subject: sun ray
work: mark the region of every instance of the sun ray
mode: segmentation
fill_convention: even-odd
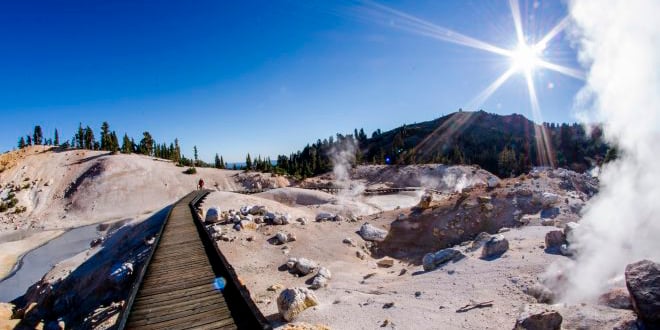
[[[537,48],[538,50],[542,50],[546,48],[547,43],[551,40],[558,34],[565,29],[569,22],[569,18],[570,17],[566,16],[548,32],[545,36],[541,38],[541,40],[534,45],[534,48]]]
[[[532,109],[532,114],[535,125],[535,141],[537,149],[537,154],[539,165],[554,167],[554,163],[549,138],[546,131],[542,126],[543,120],[537,96],[531,72],[527,71],[525,74],[530,102]]]
[[[514,67],[510,67],[509,69],[500,76],[492,83],[481,92],[468,103],[467,108],[470,109],[477,109],[505,82],[518,70]]]
[[[585,74],[581,71],[563,66],[540,59],[538,60],[537,65],[547,69],[555,71],[560,73],[580,80],[586,80]]]
[[[524,35],[522,27],[522,24],[518,0],[509,0],[509,3],[514,23],[516,32],[517,40],[519,44],[524,43],[525,41]]]
[[[510,51],[493,45],[483,41],[467,36],[452,30],[429,22],[414,16],[410,15],[389,7],[369,1],[364,2],[372,11],[376,11],[379,14],[388,14],[399,20],[395,26],[413,33],[430,37],[440,40],[482,50],[509,57]]]

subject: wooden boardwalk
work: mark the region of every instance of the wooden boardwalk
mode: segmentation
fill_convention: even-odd
[[[246,310],[244,298],[237,291],[230,278],[226,278],[227,286],[223,292],[216,290],[213,283],[216,277],[224,275],[220,263],[214,260],[215,250],[204,241],[207,237],[193,213],[194,205],[206,195],[209,191],[194,191],[183,198],[172,207],[160,236],[156,244],[156,249],[138,284],[139,288],[134,296],[128,301],[127,316],[123,318],[119,328],[136,329],[174,329],[263,328],[263,324],[259,324],[251,310]]]

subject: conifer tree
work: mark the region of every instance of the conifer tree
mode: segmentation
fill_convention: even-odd
[[[32,137],[29,135],[27,135],[27,146],[32,146]]]
[[[251,170],[252,168],[252,162],[249,152],[246,157],[246,170]]]
[[[94,150],[95,148],[95,141],[93,131],[89,126],[86,126],[85,130],[84,131],[84,141],[83,146],[85,149]]]
[[[111,143],[110,139],[111,139],[109,131],[109,125],[105,120],[102,124],[101,129],[101,150],[104,150],[109,151],[111,148]]]
[[[25,148],[26,144],[25,139],[21,136],[18,142],[18,148],[21,149]]]
[[[55,129],[54,136],[54,144],[55,146],[59,146],[60,142],[59,144],[59,136],[58,131],[59,130]]]
[[[221,167],[219,168],[224,169],[226,168],[226,162],[225,164],[224,160],[222,156],[220,156],[220,165]]]
[[[37,124],[34,128],[33,141],[34,145],[41,145],[42,143],[43,135],[41,127],[38,125]]]
[[[214,167],[218,169],[222,168],[221,163],[222,165],[220,158],[218,154],[216,152],[215,158]]]
[[[124,134],[121,150],[122,153],[128,154],[132,153],[133,148],[131,140],[129,138],[126,133]]]
[[[117,153],[119,149],[119,144],[117,136],[115,131],[112,131],[110,134],[110,139],[109,137],[110,142],[109,151],[111,151],[113,153]]]
[[[194,161],[193,166],[197,166],[198,164],[198,151],[196,145],[194,147]]]
[[[79,127],[77,132],[75,136],[76,140],[76,147],[80,149],[84,148],[84,143],[85,139],[84,136],[84,132],[81,123],[79,123]]]
[[[139,147],[139,152],[142,154],[150,156],[153,155],[154,141],[150,133],[146,131],[144,132],[143,133],[143,138],[140,142]]]

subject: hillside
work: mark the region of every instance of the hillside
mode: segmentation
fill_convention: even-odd
[[[457,112],[429,121],[402,126],[385,132],[377,130],[369,137],[361,130],[348,135],[339,135],[318,141],[289,156],[278,156],[278,167],[290,174],[305,177],[321,174],[330,170],[333,155],[351,152],[354,156],[353,164],[416,164],[439,163],[454,165],[477,165],[501,177],[507,177],[528,172],[533,166],[550,166],[567,168],[579,172],[583,172],[603,162],[610,147],[602,140],[602,132],[597,126],[587,132],[583,126],[576,124],[548,124],[538,125],[520,114],[500,115],[480,111],[476,112]]]

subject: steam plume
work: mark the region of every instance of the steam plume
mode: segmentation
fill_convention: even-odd
[[[576,231],[571,243],[579,252],[577,259],[566,271],[568,280],[565,301],[590,300],[607,288],[608,281],[622,274],[626,264],[646,258],[660,262],[660,28],[656,16],[660,11],[660,2],[654,0],[618,1],[583,0],[570,2],[570,14],[574,24],[572,35],[577,42],[580,62],[589,68],[586,85],[576,99],[576,106],[583,117],[604,123],[604,132],[607,139],[619,147],[620,159],[605,166],[600,174],[601,192],[588,203],[583,216],[580,229]]]

